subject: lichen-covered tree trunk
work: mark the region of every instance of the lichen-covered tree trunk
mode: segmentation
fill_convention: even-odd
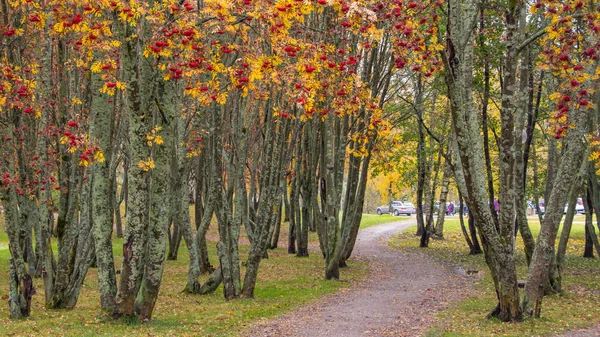
[[[35,293],[31,277],[26,267],[19,238],[23,225],[20,220],[18,194],[14,183],[9,185],[0,182],[0,199],[4,208],[5,229],[9,240],[10,263],[9,268],[9,296],[8,303],[11,318],[20,318],[29,317],[32,297]],[[7,59],[9,64],[17,64],[18,55],[25,43],[24,38],[17,38],[3,45],[3,57]],[[11,13],[8,1],[1,1],[2,25],[7,26],[20,27],[23,18],[18,14]],[[6,153],[12,160],[5,159],[8,163],[7,172],[12,177],[18,177],[18,168],[15,164],[14,158],[18,156],[17,147],[7,141],[1,140],[0,145],[7,149]],[[4,126],[9,130],[19,130],[18,122],[21,111],[14,107],[7,107],[7,117]]]
[[[589,194],[591,199],[587,209],[585,209],[586,215],[589,213],[591,216],[593,212],[597,215],[600,210],[600,184],[596,175],[596,174],[592,168],[592,163],[586,161],[586,165],[588,165],[587,178],[587,183]],[[596,216],[597,226],[600,231],[600,217]],[[593,230],[593,222],[589,227],[586,223],[586,229]],[[597,240],[596,239],[595,246],[596,250],[599,250],[600,246],[596,244]],[[574,206],[571,208],[575,208]]]
[[[322,202],[322,209],[326,240],[325,251],[325,261],[326,265],[325,272],[325,279],[339,279],[339,261],[341,253],[341,237],[339,219],[339,210],[338,206],[340,193],[338,189],[342,187],[337,184],[335,167],[336,163],[336,146],[334,128],[339,121],[335,121],[336,117],[329,115],[322,124],[322,151],[323,155],[320,163],[323,167],[324,174],[320,178],[320,183]]]
[[[340,258],[340,266],[346,266],[354,248],[361,222],[368,174],[373,148],[377,142],[378,130],[374,129],[364,134],[368,140],[366,148],[349,139],[347,147],[354,152],[348,160],[348,171],[346,179],[346,192],[344,196],[342,215],[342,252]],[[393,64],[393,57],[388,44],[384,43],[363,53],[363,58],[361,78],[365,83],[370,83],[371,98],[379,100],[379,108],[383,107],[389,88]],[[367,107],[361,107],[358,117],[353,117],[350,123],[355,125],[353,130],[364,130],[372,116]],[[317,159],[313,165],[317,167]],[[318,154],[317,150],[310,153]],[[362,156],[357,154],[363,152]]]
[[[280,196],[282,191],[281,178],[283,174],[282,168],[288,166],[283,164],[288,160],[283,151],[283,149],[288,140],[289,122],[281,123],[277,129],[275,123],[272,119],[269,107],[266,111],[266,125],[263,155],[261,165],[263,169],[260,189],[259,206],[257,214],[257,219],[254,236],[246,264],[246,270],[242,292],[243,297],[248,298],[253,298],[258,274],[259,265],[266,251],[271,229],[275,221],[275,216],[274,207],[281,200],[276,196]]]
[[[343,249],[340,261],[340,266],[347,265],[346,261],[350,258],[354,248],[358,234],[362,217],[367,182],[368,178],[369,166],[372,156],[373,145],[369,145],[367,148],[367,155],[362,160],[360,172],[357,184],[349,187],[351,193],[356,195],[352,198],[347,198],[346,201],[348,204],[348,210],[344,212],[343,228],[347,228],[347,232],[345,231],[342,239],[343,245]]]
[[[79,213],[79,224],[76,236],[76,248],[74,255],[73,265],[71,272],[70,281],[65,292],[64,308],[69,309],[75,308],[80,294],[80,291],[88,271],[92,264],[95,251],[92,228],[93,222],[92,197],[91,192],[91,187],[93,183],[92,179],[86,179],[81,190]]]
[[[281,200],[277,206],[277,215],[274,229],[271,238],[269,246],[269,249],[274,249],[278,248],[278,245],[280,233],[282,219],[284,216],[283,204],[283,200]],[[281,181],[281,186],[285,186],[285,181]],[[283,199],[283,194],[279,197]]]
[[[175,171],[171,178],[176,179],[175,189],[178,194],[177,204],[172,206],[176,211],[174,217],[174,222],[178,225],[181,235],[185,242],[188,250],[190,262],[189,263],[187,283],[184,292],[198,293],[200,288],[199,277],[201,272],[198,243],[192,232],[188,198],[189,198],[189,172],[186,161],[187,147],[182,145],[186,142],[186,127],[187,121],[182,118],[178,118],[176,122],[173,149],[174,154],[171,159],[175,162],[171,166]]]
[[[466,229],[466,227],[464,223],[464,217],[463,212],[459,212],[459,220],[461,228],[461,230],[469,247],[470,251],[471,252],[472,252],[474,247],[471,238],[468,233]],[[461,210],[464,206],[464,199],[462,195],[459,190],[459,204],[461,208]],[[471,255],[473,254],[468,254]]]
[[[495,197],[494,184],[491,156],[490,155],[488,118],[488,108],[490,97],[490,59],[488,56],[487,48],[482,48],[481,51],[483,55],[483,65],[484,87],[481,105],[481,117],[483,140],[483,145],[488,192],[488,199],[490,204],[494,204]],[[479,31],[478,42],[480,46],[486,46],[485,22],[485,7],[480,5],[479,12]],[[495,208],[491,208],[492,215],[497,218],[497,213]],[[468,194],[462,194],[466,197]]]
[[[208,203],[215,199],[211,199],[212,191],[207,179],[208,175],[207,172],[210,166],[206,163],[208,156],[204,150],[198,157],[196,173],[196,191],[194,221],[196,229],[196,238],[199,256],[199,265],[201,273],[211,273],[215,270],[210,262],[208,254],[208,248],[206,240],[206,232],[213,214],[213,206]]]
[[[520,71],[520,80],[516,108],[513,106],[506,107],[515,110],[515,126],[513,130],[515,151],[514,152],[514,182],[515,190],[514,195],[515,199],[516,221],[515,231],[519,230],[523,241],[526,259],[529,266],[535,243],[534,239],[528,224],[527,215],[527,204],[525,199],[526,185],[526,165],[524,154],[524,145],[527,146],[523,138],[523,131],[525,128],[525,119],[526,111],[530,111],[533,103],[533,89],[532,56],[530,51],[527,47],[522,56]],[[521,25],[521,30],[525,30],[525,25]],[[521,11],[521,15],[525,16],[525,11]],[[521,22],[525,22],[526,18],[521,18]]]
[[[151,107],[152,97],[151,92],[153,85],[150,79],[151,71],[146,61],[142,59],[141,52],[142,45],[139,38],[133,38],[134,31],[128,31],[129,41],[123,44],[123,54],[122,58],[125,77],[127,84],[127,115],[129,119],[129,141],[128,152],[131,165],[128,171],[127,206],[126,225],[123,242],[123,261],[117,296],[115,300],[117,307],[113,316],[134,316],[134,304],[144,271],[144,265],[148,226],[150,188],[149,183],[149,172],[143,169],[141,163],[146,163],[150,158],[150,149],[147,144],[146,137],[150,130],[149,124],[152,120]]]
[[[425,189],[425,182],[427,175],[427,165],[425,143],[425,136],[422,123],[419,123],[418,128],[417,162],[417,186],[416,207],[417,211],[416,215],[417,223],[417,230],[415,235],[421,237],[425,234],[425,221],[423,215],[424,212],[423,207],[423,200]],[[418,88],[416,92],[421,92]],[[421,111],[416,113],[422,113]],[[422,104],[418,106],[422,106]]]
[[[296,226],[295,226],[298,249],[296,255],[299,257],[305,257],[309,255],[308,250],[308,235],[309,229],[313,220],[312,217],[311,207],[313,189],[314,187],[312,183],[314,175],[313,166],[310,165],[310,150],[309,148],[311,140],[308,127],[303,128],[303,136],[297,147],[297,161],[296,165],[297,169],[297,191]]]
[[[21,220],[20,220],[23,225],[20,232],[20,244],[23,250],[24,261],[28,264],[28,273],[31,275],[35,275],[37,262],[33,247],[33,236],[34,224],[39,222],[39,215],[35,200],[29,199],[28,197],[22,196],[19,203]],[[24,166],[27,164],[23,161],[19,160],[19,166]]]
[[[212,108],[211,117],[211,125],[214,130],[211,135],[211,139],[212,151],[211,155],[212,167],[212,178],[216,200],[215,205],[220,239],[217,245],[217,249],[224,288],[224,297],[227,299],[238,298],[241,292],[241,285],[239,267],[239,263],[238,240],[241,227],[241,223],[234,222],[232,208],[224,191],[225,185],[223,179],[223,157],[222,129],[223,117],[225,114],[225,107],[221,106]]]
[[[152,147],[152,155],[154,159],[155,167],[150,170],[150,188],[149,219],[145,252],[143,274],[140,286],[134,305],[134,311],[142,322],[151,320],[154,307],[158,296],[163,274],[166,255],[167,235],[168,228],[171,218],[171,211],[172,203],[168,201],[170,194],[170,177],[175,173],[170,170],[171,157],[169,153],[175,140],[174,136],[175,118],[180,118],[176,112],[176,104],[175,99],[178,86],[172,81],[158,83],[156,95],[156,113],[153,122],[156,126],[154,130],[159,130],[164,143],[160,144],[155,141]],[[184,200],[187,201],[187,191]]]
[[[302,238],[299,238],[300,230],[302,224],[301,219],[300,192],[300,170],[301,164],[297,163],[293,170],[293,175],[291,179],[290,185],[289,209],[290,207],[290,218],[288,238],[288,254],[297,254],[298,252],[297,246],[299,246]],[[301,160],[300,156],[301,154],[300,149],[295,149],[296,159],[299,163]]]
[[[10,318],[22,318],[30,316],[31,304],[31,299],[35,292],[32,279],[26,268],[18,238],[19,232],[19,223],[17,194],[14,186],[8,188],[8,192],[2,192],[2,201],[4,208],[4,217],[6,230],[9,241],[9,249],[11,256],[9,263],[9,274],[10,278],[9,283],[9,301],[8,299]],[[4,189],[6,186],[0,186]]]
[[[556,265],[555,272],[551,276],[551,283],[553,288],[558,292],[562,291],[562,272],[563,272],[567,246],[571,231],[575,212],[575,204],[576,206],[581,184],[581,179],[578,179],[578,182],[574,183],[573,187],[570,194],[568,205],[568,209],[564,219],[558,247],[556,251]]]
[[[439,200],[438,215],[436,222],[434,233],[434,237],[437,239],[444,239],[443,232],[445,218],[446,212],[445,213],[448,192],[449,190],[448,188],[450,180],[451,171],[451,167],[446,159],[444,162],[442,181],[441,186],[440,196]],[[460,209],[459,213],[463,213],[464,205],[460,205]],[[450,153],[448,153],[446,157],[450,157]]]
[[[113,176],[111,199],[112,199],[112,209],[114,213],[116,236],[118,238],[123,238],[123,232],[122,217],[120,208],[122,200],[120,198],[121,193],[118,188],[116,173]],[[122,186],[121,192],[123,188]]]
[[[176,220],[179,216],[173,208],[172,212],[173,212],[172,220],[170,223],[168,230],[168,253],[167,260],[177,260],[178,254],[179,249],[182,238],[182,233],[180,227],[180,223]],[[173,204],[180,204],[182,199],[186,199],[187,195],[183,198],[179,194],[179,189],[175,189],[172,191],[173,195]]]
[[[519,59],[519,53],[517,49],[517,43],[519,43],[519,20],[522,9],[521,1],[514,1],[508,3],[505,21],[507,51],[503,61],[503,81],[501,91],[502,104],[500,114],[500,136],[498,140],[500,169],[499,174],[499,187],[498,200],[499,204],[498,225],[499,232],[501,260],[507,258],[511,260],[511,267],[515,269],[514,244],[514,224],[516,211],[515,206],[515,159],[517,155],[516,146],[521,144],[515,141],[515,123],[518,107],[515,101],[519,92],[517,72],[517,63]],[[509,284],[516,283],[516,273],[506,274],[504,270],[500,269],[499,279],[506,279],[506,276],[510,277]],[[518,297],[518,288],[508,289],[508,294],[498,294],[502,296],[511,296],[510,301],[514,300],[513,296]],[[511,311],[520,315],[518,302],[509,304]],[[519,133],[523,130],[519,129]]]
[[[469,194],[469,192],[462,167],[462,161],[458,149],[458,145],[456,139],[456,135],[451,131],[450,138],[450,142],[452,158],[454,163],[451,166],[457,187],[459,191],[459,198],[462,199],[469,209],[468,216],[468,226],[470,235],[471,245],[469,245],[470,249],[469,255],[481,254],[483,252],[477,238],[477,230],[475,226],[475,219],[470,205],[466,202],[466,198]],[[462,219],[461,226],[464,226],[464,216]]]
[[[462,168],[466,184],[468,204],[482,236],[486,260],[494,282],[498,299],[498,305],[490,315],[504,321],[521,320],[516,273],[515,259],[512,246],[512,227],[511,206],[506,206],[506,213],[501,221],[497,222],[488,203],[482,141],[480,137],[479,123],[472,95],[473,61],[474,57],[473,42],[473,26],[469,25],[477,19],[476,4],[472,1],[449,1],[449,32],[446,52],[443,56],[447,73],[446,77],[451,108],[454,132],[458,146],[458,153],[460,157],[460,163],[456,163],[458,171]],[[502,151],[511,151],[512,129],[508,130],[512,124],[510,116],[503,116],[503,127],[510,138],[505,141]],[[501,168],[505,171],[502,182],[509,180],[508,171],[512,172],[510,153],[503,158]],[[512,204],[511,184],[503,187],[502,195]],[[510,223],[506,224],[509,217]]]
[[[57,223],[57,249],[58,253],[56,265],[52,259],[54,274],[49,276],[53,278],[53,286],[46,289],[51,293],[47,295],[49,299],[46,303],[46,307],[53,309],[63,309],[75,304],[76,299],[70,299],[69,290],[76,281],[74,271],[79,269],[82,265],[75,265],[74,258],[83,246],[78,246],[80,234],[83,238],[88,238],[89,228],[86,228],[87,232],[81,235],[79,212],[82,194],[82,171],[80,168],[71,166],[69,170],[68,187],[61,187],[65,192],[68,197],[62,200],[67,204],[63,207],[66,211],[66,217],[59,223]]]
[[[525,296],[523,302],[523,309],[526,313],[535,317],[540,317],[542,300],[544,296],[554,255],[554,246],[568,191],[573,184],[577,170],[583,158],[585,147],[584,139],[587,116],[582,112],[577,115],[575,122],[576,126],[568,133],[566,141],[569,150],[562,156],[549,198],[546,202],[546,211],[535,247],[530,265],[528,279],[525,289]]]
[[[425,224],[425,230],[420,241],[420,247],[428,247],[430,238],[434,234],[433,219],[434,196],[437,188],[439,174],[443,150],[443,146],[441,144],[438,150],[437,160],[433,166],[433,170],[430,168],[428,169],[429,173],[426,179],[427,185],[426,183],[425,203],[424,212],[426,213]],[[430,143],[430,148],[433,148],[433,141],[431,138]],[[426,161],[433,161],[433,158],[432,158]],[[430,167],[431,163],[426,166]],[[434,174],[430,174],[432,170]]]
[[[285,207],[289,210],[288,236],[288,254],[296,254],[296,221],[295,212],[293,202],[293,197],[288,197],[287,192],[288,191],[284,191],[285,194],[283,198],[284,198]],[[291,190],[290,192],[290,196],[294,196],[296,195],[295,191],[296,187],[295,186],[295,182],[292,182]]]
[[[114,193],[110,188],[110,164],[108,160],[93,163],[92,170],[93,178],[92,193],[93,234],[96,259],[98,270],[98,288],[100,295],[100,302],[103,310],[112,310],[117,289],[114,259],[112,248],[113,214],[111,205]],[[93,91],[92,106],[93,117],[90,132],[90,137],[103,150],[105,158],[111,158],[112,118],[112,112],[108,94],[100,93],[100,88],[105,85],[99,74],[92,74],[92,81]]]
[[[592,193],[588,186],[584,201],[584,206],[586,214],[585,225],[592,242],[597,255],[600,256],[600,243],[596,232],[593,223],[592,212],[593,214],[593,208]]]

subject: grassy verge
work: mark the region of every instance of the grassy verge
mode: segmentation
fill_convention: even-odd
[[[0,233],[0,295],[5,306],[0,306],[0,336],[111,336],[115,335],[138,336],[237,336],[250,325],[260,319],[269,318],[288,312],[306,303],[348,287],[367,275],[367,264],[355,260],[351,267],[344,270],[341,275],[343,282],[327,281],[323,280],[324,266],[321,254],[316,251],[306,258],[300,258],[287,254],[287,224],[282,224],[279,248],[269,251],[269,257],[261,263],[254,301],[245,299],[225,301],[220,288],[214,295],[203,296],[180,293],[186,282],[189,257],[184,243],[180,248],[178,261],[166,261],[163,281],[152,321],[146,324],[126,323],[109,319],[100,311],[97,287],[97,269],[90,269],[82,288],[77,308],[69,311],[45,310],[43,303],[43,283],[40,278],[34,281],[38,294],[33,297],[32,317],[22,320],[9,320],[6,304],[8,289],[8,266],[9,254],[6,235],[3,229]],[[113,246],[117,268],[122,264],[122,239],[114,238]],[[217,264],[215,242],[209,241],[209,251],[213,264]],[[241,239],[240,251],[242,262],[247,256],[249,246]],[[215,226],[211,226],[208,236],[213,238],[217,235]],[[311,234],[311,240],[316,240],[316,235]],[[0,227],[4,228],[1,216]]]
[[[371,214],[363,214],[360,226],[360,229],[364,229],[370,227],[386,223],[409,220],[414,219],[414,215],[409,217],[404,215],[398,216],[394,216],[386,214],[381,215]]]
[[[418,239],[413,235],[415,228],[408,228],[389,244],[400,249],[424,252],[467,268],[479,270],[482,276],[474,290],[474,295],[439,313],[437,323],[430,328],[427,336],[548,336],[552,336],[559,333],[596,324],[600,321],[600,308],[596,305],[600,299],[600,260],[582,258],[585,237],[583,224],[574,224],[569,243],[563,280],[564,293],[545,297],[541,319],[526,319],[523,323],[511,324],[504,323],[494,320],[488,320],[484,317],[496,304],[493,284],[482,255],[468,257],[468,248],[457,220],[446,221],[444,240],[431,242],[430,248],[424,249],[418,248]],[[518,279],[527,279],[527,271],[522,242],[519,236],[517,244]],[[536,238],[539,231],[539,222],[530,220],[530,226]],[[581,217],[574,221],[584,221]]]

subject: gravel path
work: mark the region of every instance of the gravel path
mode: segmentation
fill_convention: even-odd
[[[468,294],[475,278],[459,275],[455,267],[447,265],[425,254],[404,252],[388,247],[387,243],[390,237],[404,229],[415,224],[414,220],[397,222],[376,226],[360,231],[355,248],[355,254],[368,261],[371,271],[366,281],[346,291],[331,295],[269,322],[262,323],[247,334],[253,336],[342,336],[346,337],[361,336],[419,336],[426,330],[433,320],[436,312],[461,299]]]

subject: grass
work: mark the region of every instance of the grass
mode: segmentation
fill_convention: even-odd
[[[542,317],[538,319],[527,319],[521,323],[503,323],[496,320],[488,320],[484,317],[496,304],[494,288],[482,255],[468,256],[469,250],[461,231],[458,220],[446,221],[443,241],[432,241],[427,249],[418,248],[418,239],[413,235],[415,227],[408,228],[389,244],[395,247],[405,250],[420,251],[467,268],[478,270],[483,275],[473,291],[473,296],[463,300],[438,314],[436,324],[432,326],[427,335],[431,337],[480,336],[552,336],[569,330],[586,327],[596,324],[600,321],[600,308],[597,304],[600,299],[600,278],[598,273],[600,263],[598,259],[582,258],[585,237],[583,224],[574,224],[572,230],[567,253],[565,270],[563,276],[564,293],[545,297],[542,310]],[[522,241],[518,236],[517,243],[517,271],[519,279],[527,279],[527,270]],[[539,223],[530,217],[530,225],[535,238],[539,232]],[[579,217],[574,221],[584,221],[583,217]]]
[[[412,216],[410,217],[402,215],[403,216],[394,216],[386,214],[379,215],[373,214],[363,214],[360,226],[361,230],[362,229],[386,223],[409,220],[413,218]]]
[[[83,285],[77,307],[73,310],[45,310],[43,302],[43,281],[35,278],[34,283],[38,294],[33,297],[31,318],[20,320],[9,320],[6,304],[0,310],[0,336],[111,336],[115,335],[140,336],[236,336],[261,319],[267,319],[290,311],[318,298],[344,289],[367,275],[367,264],[354,260],[350,267],[343,270],[341,282],[323,280],[324,264],[320,253],[311,250],[311,257],[300,258],[287,254],[287,224],[282,224],[279,248],[269,251],[269,258],[261,262],[254,299],[224,300],[221,287],[212,295],[203,296],[180,293],[186,282],[189,254],[182,242],[178,261],[166,261],[164,275],[152,322],[143,324],[114,321],[100,311],[96,269],[90,269]],[[7,246],[8,240],[5,231],[0,231],[0,297],[6,301],[8,290],[8,261],[10,256]],[[122,239],[114,238],[113,243],[116,265],[120,268],[122,257]],[[209,240],[209,251],[213,264],[217,265],[215,243]],[[240,244],[240,252],[242,261],[246,258],[249,248],[248,244]],[[216,226],[211,226],[208,237],[217,238]],[[311,233],[311,240],[316,240],[316,234]],[[2,220],[0,216],[0,227],[4,228]],[[208,276],[203,275],[202,281]]]

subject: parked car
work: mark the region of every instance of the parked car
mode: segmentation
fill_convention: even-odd
[[[409,216],[412,214],[416,213],[416,209],[412,203],[399,201],[392,201],[392,213],[395,217],[401,214],[405,214]],[[378,207],[376,211],[378,215],[386,214],[390,214],[389,205],[383,205]]]
[[[401,207],[400,208],[400,214],[405,214],[409,216],[412,214],[416,214],[416,209],[414,205],[412,203],[408,202],[404,201],[406,202],[403,202],[403,206]],[[404,213],[405,210],[408,213]]]
[[[539,202],[539,208],[542,215],[546,214],[545,213],[545,204],[544,199],[540,199]],[[537,209],[536,212],[537,214]]]
[[[575,213],[578,214],[585,214],[585,207],[584,207],[582,198],[578,198],[575,208]],[[568,203],[566,203],[564,209],[564,214],[566,214],[568,210]]]
[[[527,211],[528,215],[531,215],[536,213],[536,211],[535,204],[533,202],[529,201],[527,201]]]

